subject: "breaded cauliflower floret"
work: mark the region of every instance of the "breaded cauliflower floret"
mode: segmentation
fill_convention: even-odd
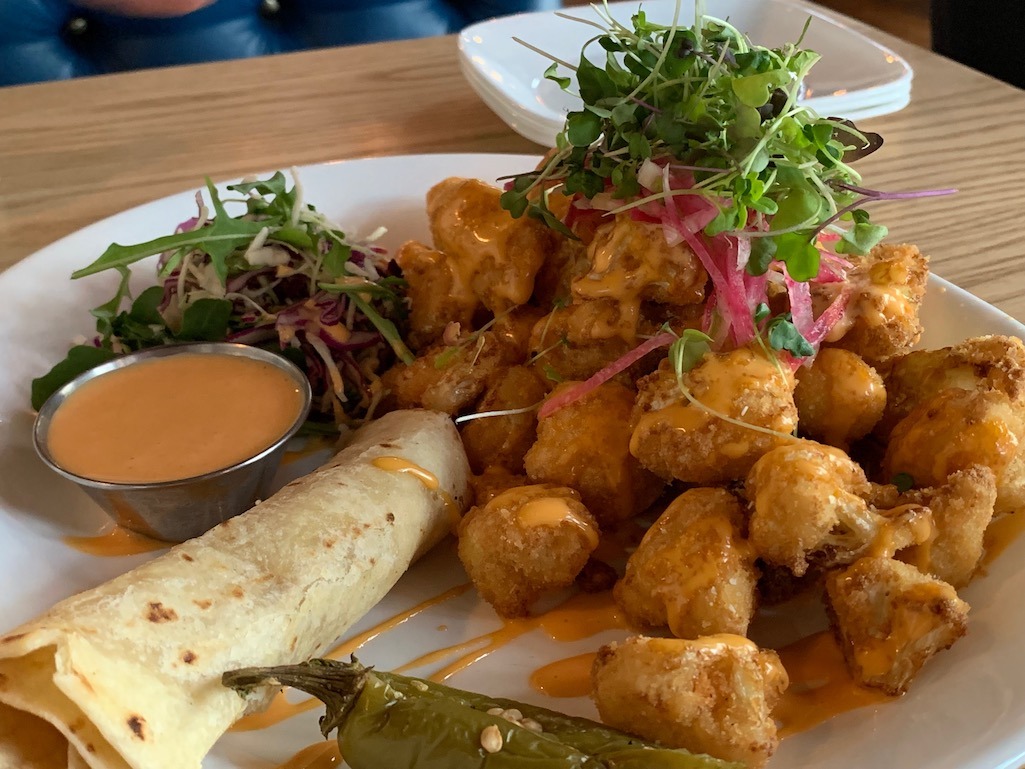
[[[845,570],[831,574],[826,583],[827,609],[850,671],[855,679],[864,685],[881,689],[892,695],[903,693],[925,662],[938,652],[948,648],[966,632],[966,620],[969,607],[949,584],[921,573],[913,566],[887,558],[866,557],[859,560]]]
[[[534,485],[511,488],[499,494],[483,505],[473,507],[462,520],[459,527],[458,554],[463,565],[481,596],[503,617],[525,616],[534,602],[545,592],[571,585],[598,544],[599,537],[596,523],[573,489],[549,485]]]
[[[528,302],[533,291],[535,275],[545,260],[548,253],[556,248],[556,234],[540,222],[526,217],[515,219],[499,205],[501,190],[474,179],[449,178],[432,187],[427,194],[427,213],[434,245],[451,261],[451,268],[489,310],[498,313]]]
[[[887,402],[887,396],[882,377],[869,365],[855,353],[837,348],[826,348],[819,351],[810,367],[799,369],[796,374],[797,382],[794,395],[799,417],[799,430],[803,435],[846,450],[852,442],[867,435],[880,419]]]
[[[500,466],[490,466],[479,475],[471,475],[470,484],[473,495],[473,503],[478,506],[483,506],[495,496],[513,487],[530,485],[530,481],[525,475],[515,474]]]
[[[884,373],[887,393],[886,409],[876,432],[882,437],[887,437],[896,424],[923,403],[943,390],[952,387],[970,391],[985,390],[999,390],[1007,396],[1017,411],[1025,410],[1025,343],[1016,337],[995,335],[971,338],[951,347],[941,349],[912,351],[889,362]]]
[[[416,241],[410,241],[401,246],[395,254],[395,260],[403,272],[403,277],[408,284],[407,293],[410,303],[409,325],[410,329],[408,338],[411,349],[420,350],[440,339],[449,323],[458,323],[464,327],[469,328],[480,302],[444,254]]]
[[[585,380],[604,367],[622,356],[635,346],[639,320],[637,316],[626,312],[624,306],[613,299],[601,299],[558,306],[535,324],[530,341],[530,354],[536,358],[536,365],[542,370],[553,373],[563,380]],[[624,373],[619,380],[626,382],[628,378]]]
[[[907,351],[918,341],[922,331],[919,315],[919,307],[925,292],[928,275],[928,260],[915,246],[880,244],[864,257],[850,257],[854,266],[848,273],[846,282],[816,283],[811,286],[816,314],[822,312],[846,286],[851,292],[844,316],[825,339],[826,346],[836,346],[856,353],[871,363],[880,362]]]
[[[745,514],[738,500],[725,489],[700,488],[688,490],[672,502],[647,532],[638,548],[629,558],[624,576],[616,585],[613,596],[632,622],[651,627],[668,626],[676,637],[690,638],[719,633],[745,634],[755,610],[755,590],[758,577],[753,551],[741,534]]]
[[[690,640],[635,637],[621,643],[604,646],[599,651],[592,672],[593,696],[603,723],[669,746],[705,753],[721,759],[743,762],[750,769],[763,768],[779,743],[771,711],[790,681],[775,652],[761,650],[753,643],[739,636],[725,634]]]
[[[927,543],[904,550],[899,555],[900,559],[913,564],[921,570],[960,589],[970,581],[984,552],[984,533],[992,519],[997,493],[995,477],[990,468],[975,466],[952,474],[942,487],[910,491],[902,497],[902,501],[927,505],[931,509],[936,535]]]
[[[665,479],[700,484],[714,484],[742,478],[761,455],[786,440],[797,424],[797,410],[793,399],[794,379],[788,368],[776,365],[760,352],[746,347],[724,353],[708,353],[698,365],[683,375],[683,383],[695,399],[710,409],[744,423],[771,430],[778,434],[761,432],[726,420],[690,402],[682,392],[669,359],[664,359],[657,371],[639,381],[634,429],[629,448],[645,467]]]
[[[811,565],[827,567],[849,563],[870,552],[891,556],[898,550],[926,541],[932,534],[931,513],[920,505],[904,505],[891,511],[877,511],[863,499],[869,492],[869,485],[862,469],[841,450],[808,440],[778,447],[769,452],[754,465],[746,480],[745,492],[752,505],[748,539],[758,555],[770,563],[788,568],[797,576],[805,574]]]
[[[522,363],[526,355],[526,342],[536,314],[532,307],[514,309],[495,318],[492,323],[476,332],[467,329],[456,339],[445,338],[426,349],[410,365],[396,364],[382,376],[382,383],[389,393],[385,401],[387,408],[426,408],[454,415],[467,410],[482,394],[487,386],[500,378],[508,367]]]
[[[490,466],[499,465],[514,473],[523,473],[523,457],[536,439],[536,412],[531,410],[523,413],[480,418],[468,422],[461,428],[461,436],[471,467],[476,473],[480,473]],[[548,389],[531,367],[513,366],[494,379],[476,405],[477,413],[520,409],[540,403]]]
[[[640,301],[647,300],[666,304],[685,305],[702,303],[708,275],[691,249],[683,243],[671,246],[667,243],[665,231],[661,225],[636,220],[630,212],[615,215],[614,221],[605,223],[598,227],[587,249],[590,270],[572,283],[572,292],[579,298],[592,299],[610,296],[639,306]]]
[[[882,463],[883,479],[891,479],[902,473],[910,475],[917,487],[942,486],[952,473],[977,465],[986,466],[994,472],[997,482],[997,512],[1016,508],[1025,498],[1025,480],[1022,476],[1021,440],[1025,432],[1025,421],[1004,393],[998,390],[972,391],[950,387],[929,398],[896,425],[891,434]]]
[[[587,272],[589,268],[585,246],[581,241],[563,238],[555,249],[549,253],[544,263],[536,275],[533,299],[538,306],[548,308],[561,304],[567,304],[572,296],[571,285],[573,281]]]
[[[651,505],[660,494],[663,486],[659,479],[644,469],[629,451],[629,445],[634,394],[623,385],[609,381],[539,421],[536,441],[526,454],[524,462],[527,474],[533,481],[565,485],[578,490],[585,504],[602,526],[633,517]],[[574,383],[564,383],[552,393],[554,398]]]

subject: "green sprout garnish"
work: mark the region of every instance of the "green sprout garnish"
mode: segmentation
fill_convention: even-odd
[[[703,229],[705,236],[741,232],[755,240],[747,267],[753,275],[764,273],[771,259],[785,263],[792,278],[805,281],[817,275],[820,261],[815,239],[833,216],[856,221],[851,233],[842,235],[845,252],[864,254],[887,233],[884,227],[870,224],[867,213],[850,205],[861,197],[844,185],[859,185],[860,175],[847,163],[880,145],[878,136],[861,132],[848,121],[820,117],[798,103],[803,82],[820,55],[800,48],[800,42],[775,49],[754,45],[730,23],[705,16],[692,28],[651,23],[642,9],[632,17],[632,29],[613,19],[607,8],[598,10],[608,28],[590,41],[605,51],[604,67],[594,64],[584,51],[575,70],[583,110],[570,112],[553,154],[540,169],[514,176],[501,202],[515,217],[525,213],[565,230],[548,207],[547,196],[534,193],[553,189],[590,199],[605,194],[620,203],[614,212],[682,196],[699,196],[715,205],[716,215]],[[652,163],[687,179],[687,184],[652,184],[643,171]],[[554,62],[545,75],[568,90],[571,84]]]

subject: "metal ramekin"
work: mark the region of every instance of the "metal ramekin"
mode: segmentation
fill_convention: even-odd
[[[309,382],[300,369],[279,355],[246,345],[227,343],[186,343],[152,348],[120,357],[89,370],[63,386],[44,403],[35,420],[33,435],[34,446],[41,459],[57,473],[74,482],[94,499],[118,525],[150,537],[170,542],[181,542],[199,535],[227,519],[247,510],[258,500],[265,497],[289,439],[293,437],[305,420],[311,406],[312,396]],[[124,368],[149,359],[171,356],[181,353],[230,355],[255,359],[272,365],[289,375],[300,389],[303,405],[294,422],[282,436],[257,455],[220,470],[180,480],[140,484],[103,482],[80,476],[61,467],[48,451],[47,439],[51,417],[70,395],[85,383],[114,370]]]

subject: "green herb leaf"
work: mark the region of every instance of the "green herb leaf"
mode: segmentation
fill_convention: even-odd
[[[228,300],[209,298],[200,298],[188,305],[183,312],[181,327],[176,335],[179,340],[186,341],[223,341],[227,335],[229,322],[232,312],[232,303]]]
[[[695,329],[686,329],[670,346],[668,354],[670,362],[678,379],[682,378],[682,374],[693,369],[710,350],[711,337]]]
[[[545,78],[558,84],[561,89],[567,90],[571,83],[571,78],[557,75],[558,68],[558,64],[553,62],[544,72],[544,76]]]
[[[915,487],[915,481],[913,476],[905,472],[895,474],[890,483],[895,486],[898,492],[903,494]]]
[[[788,314],[773,319],[770,323],[768,329],[768,341],[773,350],[785,350],[799,359],[813,355],[815,351],[813,346],[799,333]]]
[[[807,281],[818,275],[820,264],[820,254],[817,248],[809,239],[809,235],[798,233],[786,233],[776,237],[776,259],[786,264],[788,273],[795,281]]]
[[[32,408],[38,411],[52,394],[79,375],[117,356],[112,350],[88,345],[78,345],[71,348],[64,360],[55,365],[47,374],[33,380],[31,386],[31,400]]]
[[[853,227],[844,232],[835,246],[835,252],[843,254],[865,255],[885,237],[888,231],[887,227],[866,222],[857,222]]]

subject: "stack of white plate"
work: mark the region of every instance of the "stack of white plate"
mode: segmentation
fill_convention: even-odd
[[[847,19],[800,0],[705,0],[705,14],[729,20],[756,43],[775,47],[798,40],[806,23],[810,23],[802,45],[823,55],[805,80],[802,102],[820,114],[857,120],[896,112],[910,103],[913,70],[902,57],[849,26]],[[561,60],[576,63],[584,44],[598,32],[595,27],[546,11],[498,18],[467,27],[459,34],[460,65],[467,80],[490,108],[522,136],[549,147],[564,123],[566,113],[580,107],[575,81],[566,92],[542,76],[551,60],[516,41],[515,37]],[[651,21],[670,24],[677,5],[676,0],[652,0],[642,4],[634,0],[608,4],[614,17],[627,25],[640,6]],[[596,21],[599,17],[591,7],[568,8],[563,14]],[[693,8],[688,0],[682,0],[679,24],[693,24]],[[593,44],[587,52],[600,65],[605,52]]]

